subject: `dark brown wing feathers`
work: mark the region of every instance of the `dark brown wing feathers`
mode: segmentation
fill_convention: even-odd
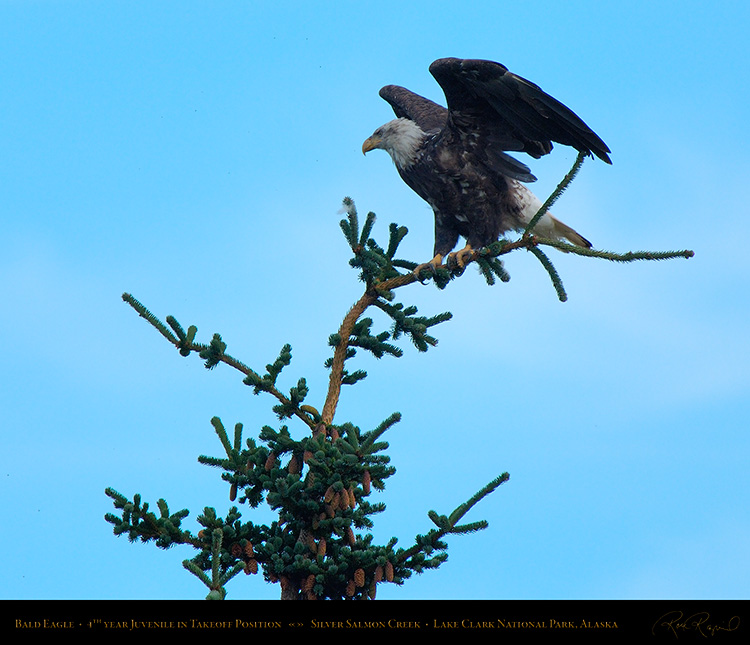
[[[491,61],[449,58],[436,60],[429,68],[445,94],[450,116],[448,125],[463,131],[473,130],[484,134],[503,149],[522,151],[536,157],[549,153],[553,142],[571,146],[580,151],[594,154],[609,164],[609,148],[574,112],[529,81],[508,71],[505,66]]]
[[[400,86],[389,85],[382,88],[379,93],[392,107],[397,117],[405,117],[415,122],[424,131],[442,130],[445,126],[448,118],[448,110],[437,104]]]

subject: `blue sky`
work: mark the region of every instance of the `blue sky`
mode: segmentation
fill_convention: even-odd
[[[326,394],[328,338],[360,291],[338,223],[344,195],[380,217],[373,236],[384,241],[389,221],[410,227],[401,255],[421,262],[432,256],[432,217],[428,207],[400,181],[386,153],[361,154],[361,142],[393,114],[376,92],[394,82],[442,102],[441,91],[427,71],[432,59],[449,56],[493,59],[533,81],[574,109],[611,146],[613,166],[589,160],[554,212],[601,248],[615,251],[695,249],[695,259],[625,265],[553,254],[570,298],[562,305],[537,260],[521,252],[506,259],[512,282],[489,288],[473,270],[443,291],[414,284],[399,295],[428,314],[451,310],[455,317],[435,330],[441,344],[424,355],[405,345],[404,359],[357,359],[370,377],[346,392],[336,417],[370,429],[396,409],[404,418],[387,436],[396,473],[379,499],[389,506],[374,527],[378,542],[397,536],[402,547],[432,526],[426,511],[448,512],[504,470],[512,479],[472,511],[467,520],[487,519],[491,527],[476,535],[451,538],[448,563],[399,587],[381,586],[380,599],[464,598],[748,598],[750,594],[750,517],[747,506],[750,398],[748,277],[743,257],[750,232],[744,196],[748,174],[748,7],[742,2],[513,3],[63,2],[1,1],[0,6],[0,206],[0,332],[5,340],[0,381],[2,432],[0,503],[6,522],[0,541],[6,560],[2,598],[203,598],[205,589],[179,565],[193,550],[161,550],[115,538],[102,516],[111,510],[105,487],[191,510],[187,526],[207,504],[224,514],[230,504],[217,472],[196,463],[197,455],[221,453],[209,419],[244,423],[247,433],[276,422],[268,399],[255,396],[228,367],[208,373],[196,357],[184,359],[119,299],[128,290],[157,314],[197,325],[201,341],[220,331],[234,356],[261,370],[287,341],[294,349],[287,387],[306,376],[313,406]],[[572,150],[557,146],[552,155],[532,163],[540,197],[548,195],[576,157]],[[278,588],[244,576],[229,585],[230,598],[277,598]]]

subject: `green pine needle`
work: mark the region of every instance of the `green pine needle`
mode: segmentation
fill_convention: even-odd
[[[567,301],[567,296],[560,277],[554,266],[547,256],[536,246],[530,246],[529,251],[536,256],[547,271],[551,279],[557,293],[558,297],[561,302]]]

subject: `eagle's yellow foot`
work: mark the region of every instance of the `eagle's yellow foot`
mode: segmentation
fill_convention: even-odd
[[[413,270],[413,274],[421,281],[420,273],[425,269],[430,269],[433,275],[435,274],[438,267],[442,265],[443,256],[441,254],[437,254],[433,259],[428,262],[420,264]]]
[[[462,249],[454,253],[450,253],[448,257],[448,263],[451,264],[454,260],[458,267],[462,269],[465,267],[466,259],[465,259],[468,255],[469,257],[474,253],[474,249],[468,244]]]

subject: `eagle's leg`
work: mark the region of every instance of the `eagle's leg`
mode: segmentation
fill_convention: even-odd
[[[449,254],[448,259],[449,265],[454,259],[457,264],[459,268],[463,269],[465,266],[465,257],[470,256],[475,252],[471,245],[468,242],[465,247],[459,251]]]
[[[442,266],[443,255],[438,253],[434,257],[433,259],[428,262],[420,264],[413,270],[413,274],[420,280],[420,273],[425,269],[429,268],[434,275],[438,266]]]

